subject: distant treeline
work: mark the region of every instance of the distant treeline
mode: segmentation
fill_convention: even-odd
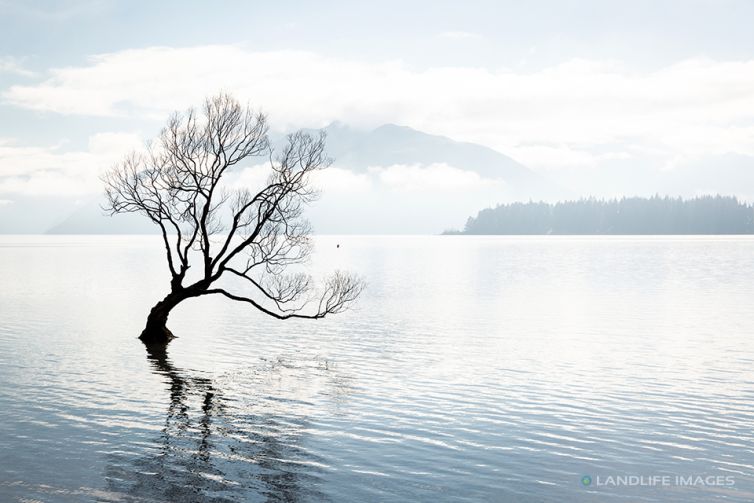
[[[450,231],[446,234],[500,235],[523,234],[730,234],[754,234],[754,207],[735,198],[717,195],[687,199],[655,196],[650,198],[637,197],[606,200],[592,198],[555,203],[534,202],[505,204],[480,211],[476,217],[469,218],[463,231]]]

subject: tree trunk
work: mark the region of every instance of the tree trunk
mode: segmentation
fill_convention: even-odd
[[[175,337],[166,325],[171,310],[184,300],[190,297],[185,290],[173,291],[155,305],[151,310],[148,316],[146,325],[139,338],[146,344],[166,344]]]

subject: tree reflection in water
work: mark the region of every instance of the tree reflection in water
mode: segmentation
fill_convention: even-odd
[[[308,422],[300,416],[288,417],[269,412],[261,413],[240,409],[236,399],[225,397],[222,390],[210,379],[175,367],[169,359],[165,346],[147,346],[148,358],[154,372],[162,376],[169,387],[170,401],[161,434],[148,448],[138,445],[139,454],[120,453],[111,456],[106,473],[108,490],[124,496],[122,501],[137,502],[204,502],[219,503],[247,501],[277,501],[282,502],[319,501],[328,499],[317,490],[321,469],[315,466],[322,462],[300,445]]]

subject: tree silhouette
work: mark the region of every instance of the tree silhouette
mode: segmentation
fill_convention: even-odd
[[[342,272],[335,272],[317,292],[313,286],[310,276],[301,272],[290,274],[286,272],[290,266],[304,262],[311,250],[309,225],[302,215],[304,206],[316,196],[309,183],[310,174],[332,163],[325,154],[325,133],[315,136],[300,132],[289,135],[285,145],[276,156],[269,142],[266,116],[240,104],[227,93],[206,99],[200,113],[193,109],[173,114],[155,142],[149,143],[145,151],[130,154],[103,177],[107,202],[105,209],[110,213],[140,213],[160,228],[170,274],[170,292],[151,309],[140,339],[148,343],[165,343],[173,337],[166,325],[170,311],[186,299],[213,294],[249,304],[262,312],[280,319],[297,318],[315,319],[344,311],[358,296],[363,288],[362,280]],[[229,171],[249,159],[264,157],[272,170],[266,186],[257,192],[235,188],[224,182]],[[255,291],[255,295],[244,295],[217,284],[225,276],[240,278]],[[200,269],[190,281],[187,277],[189,269],[196,266]]]

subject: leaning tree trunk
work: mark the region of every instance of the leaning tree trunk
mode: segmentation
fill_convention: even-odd
[[[155,305],[151,310],[148,316],[146,326],[138,338],[147,344],[166,344],[175,337],[166,325],[171,310],[184,300],[190,297],[189,293],[180,290],[173,291]]]

